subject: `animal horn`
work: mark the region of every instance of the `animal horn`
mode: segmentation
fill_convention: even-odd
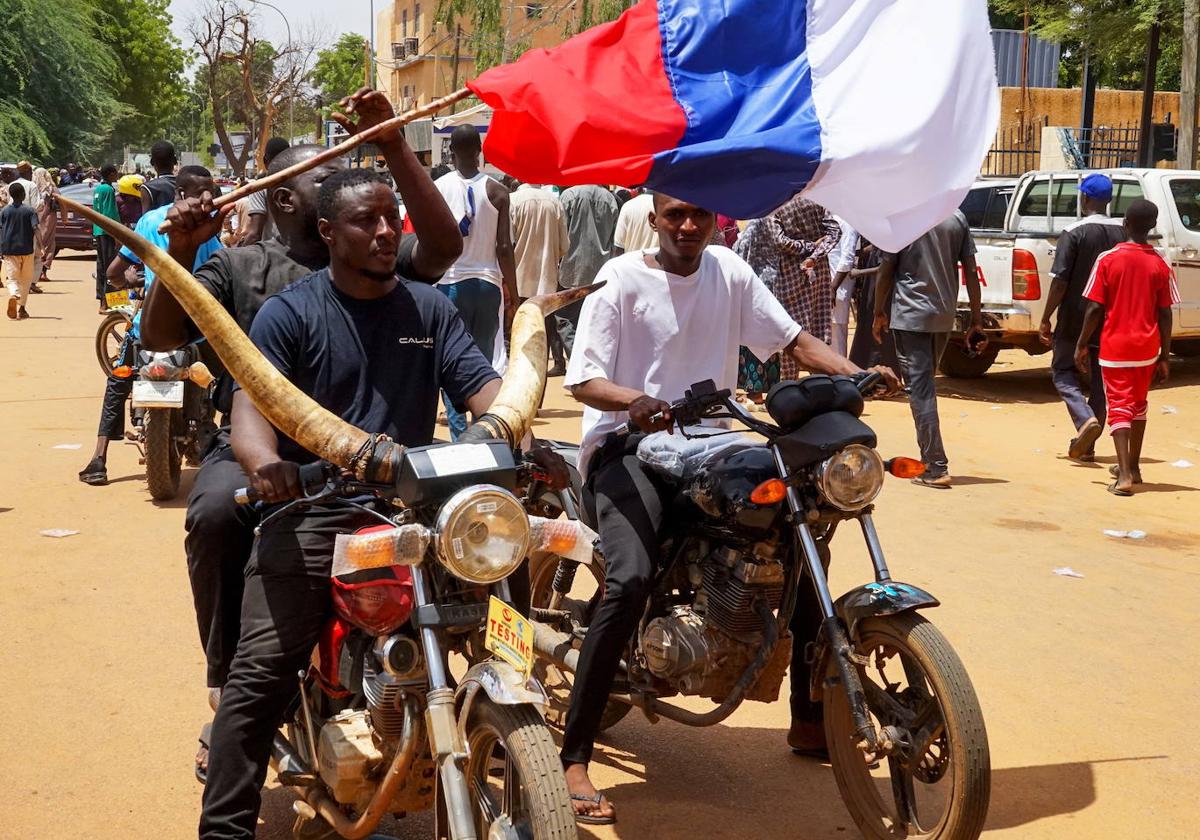
[[[513,448],[519,446],[532,426],[542,399],[546,383],[548,346],[545,325],[546,316],[599,289],[603,283],[528,299],[517,310],[511,331],[509,365],[500,389],[488,411],[477,419],[457,441],[468,442],[495,439],[506,441]]]
[[[397,475],[402,446],[356,428],[321,406],[284,377],[260,352],[221,305],[195,278],[164,251],[122,225],[77,202],[60,196],[60,200],[73,212],[89,220],[132,251],[155,275],[158,282],[163,282],[214,348],[224,365],[264,417],[279,430],[309,451],[334,464],[353,471],[360,480],[388,483]]]

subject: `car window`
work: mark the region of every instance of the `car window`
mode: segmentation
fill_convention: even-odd
[[[1015,189],[1014,187],[1002,187],[992,191],[980,227],[987,230],[1004,230],[1008,207]]]
[[[1109,208],[1109,215],[1113,217],[1122,217],[1130,204],[1135,200],[1144,198],[1144,192],[1140,183],[1132,180],[1114,180],[1113,198]]]
[[[989,201],[995,188],[991,186],[972,188],[963,200],[959,208],[966,218],[969,227],[975,229],[984,227],[984,220]]]
[[[1019,231],[1042,232],[1057,232],[1078,217],[1078,180],[1064,177],[1052,180],[1040,179],[1034,182],[1022,197],[1017,210]],[[1047,211],[1048,205],[1050,218],[1048,224]]]
[[[1192,231],[1200,232],[1200,179],[1184,178],[1170,179],[1169,184],[1171,195],[1182,223],[1186,228]]]

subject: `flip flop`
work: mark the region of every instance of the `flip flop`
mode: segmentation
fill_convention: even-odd
[[[1071,440],[1068,451],[1068,457],[1076,460],[1080,460],[1092,451],[1096,442],[1103,432],[1103,426],[1094,418],[1090,418],[1079,430],[1077,437]]]
[[[591,825],[608,825],[615,824],[616,820],[616,816],[597,816],[586,814],[574,813],[576,822]],[[581,794],[570,794],[569,798],[574,801],[590,802],[600,807],[603,797],[603,792],[597,792],[594,797]]]
[[[1117,496],[1128,497],[1135,495],[1131,491],[1118,488],[1116,482],[1111,483],[1113,484],[1108,485],[1107,490],[1110,493]]]
[[[202,728],[198,741],[201,747],[206,753],[204,766],[197,762],[194,766],[194,771],[196,779],[204,786],[207,781],[207,768],[208,756],[210,749],[209,743],[211,740],[211,722],[205,724]]]
[[[78,473],[79,480],[87,484],[94,486],[105,486],[108,482],[107,472],[105,463],[97,459],[92,459],[84,469]]]

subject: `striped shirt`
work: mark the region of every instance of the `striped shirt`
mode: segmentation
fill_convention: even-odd
[[[1126,241],[1103,253],[1097,259],[1082,297],[1104,306],[1105,320],[1101,335],[1099,361],[1102,367],[1139,367],[1154,364],[1160,355],[1161,345],[1158,323],[1158,310],[1180,303],[1180,297],[1174,273],[1152,246]]]

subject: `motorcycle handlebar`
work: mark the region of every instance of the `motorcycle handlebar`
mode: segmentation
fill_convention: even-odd
[[[299,465],[299,481],[302,493],[306,496],[314,493],[326,484],[332,466],[323,460]],[[234,502],[239,505],[257,504],[261,499],[253,487],[243,487],[235,490],[234,495]]]

